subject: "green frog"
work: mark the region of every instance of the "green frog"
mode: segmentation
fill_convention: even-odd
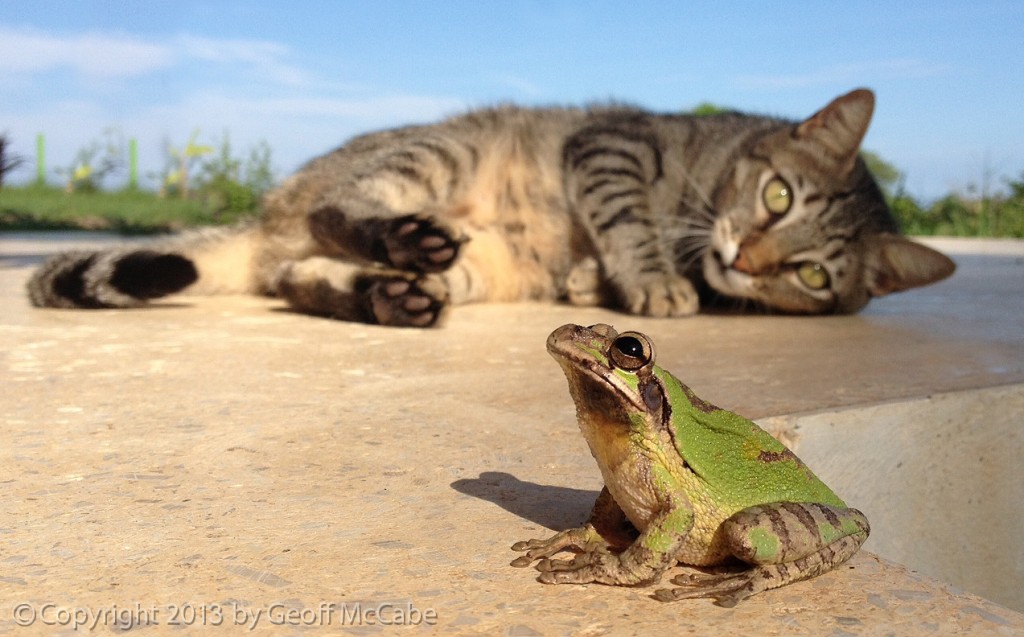
[[[869,535],[869,522],[861,512],[848,506],[785,446],[748,419],[715,406],[697,397],[689,387],[657,365],[651,340],[639,332],[617,333],[613,327],[601,324],[588,327],[569,324],[556,329],[547,340],[548,350],[563,368],[577,409],[578,422],[605,481],[586,525],[563,531],[546,540],[534,539],[516,543],[511,549],[525,553],[511,563],[522,568],[535,562],[541,583],[597,583],[633,586],[657,583],[667,570],[679,564],[690,567],[671,581],[679,587],[657,590],[653,596],[662,601],[709,597],[727,608],[756,593],[813,577],[836,567],[853,556]],[[574,559],[556,559],[551,556],[566,549],[578,552]]]

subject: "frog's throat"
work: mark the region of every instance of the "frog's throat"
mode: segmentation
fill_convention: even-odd
[[[553,351],[552,355],[562,368],[571,384],[576,384],[581,376],[605,387],[612,392],[636,411],[647,411],[642,398],[638,390],[639,379],[635,375],[603,365],[602,359],[593,358],[586,356],[573,356],[564,352],[558,352]]]

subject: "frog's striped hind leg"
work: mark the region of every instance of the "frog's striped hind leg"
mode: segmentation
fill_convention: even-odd
[[[724,522],[720,530],[732,555],[752,566],[738,573],[694,577],[686,575],[672,579],[681,588],[657,590],[655,597],[662,601],[706,597],[714,597],[719,605],[729,607],[756,593],[820,575],[843,563],[853,556],[866,539],[870,530],[866,517],[858,510],[813,503],[778,503],[748,508],[735,514]]]

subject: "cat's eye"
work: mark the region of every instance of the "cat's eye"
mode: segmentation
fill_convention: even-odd
[[[612,363],[617,367],[626,371],[635,371],[652,362],[654,357],[653,347],[647,337],[637,332],[627,332],[618,336],[612,344],[609,353]]]
[[[777,176],[769,180],[764,187],[762,193],[762,197],[765,208],[773,215],[783,215],[787,213],[792,205],[793,201],[793,195],[791,187],[785,180]]]
[[[797,266],[796,272],[800,280],[804,285],[813,290],[820,290],[829,286],[830,282],[830,277],[826,269],[821,264],[813,262],[803,262]]]

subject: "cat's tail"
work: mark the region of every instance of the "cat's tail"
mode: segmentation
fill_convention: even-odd
[[[182,291],[198,294],[258,292],[254,264],[260,236],[254,223],[244,223],[233,227],[198,230],[151,242],[96,251],[73,251],[60,253],[50,258],[34,272],[27,284],[27,291],[32,304],[38,307],[71,308],[120,308],[141,306],[151,299]]]

